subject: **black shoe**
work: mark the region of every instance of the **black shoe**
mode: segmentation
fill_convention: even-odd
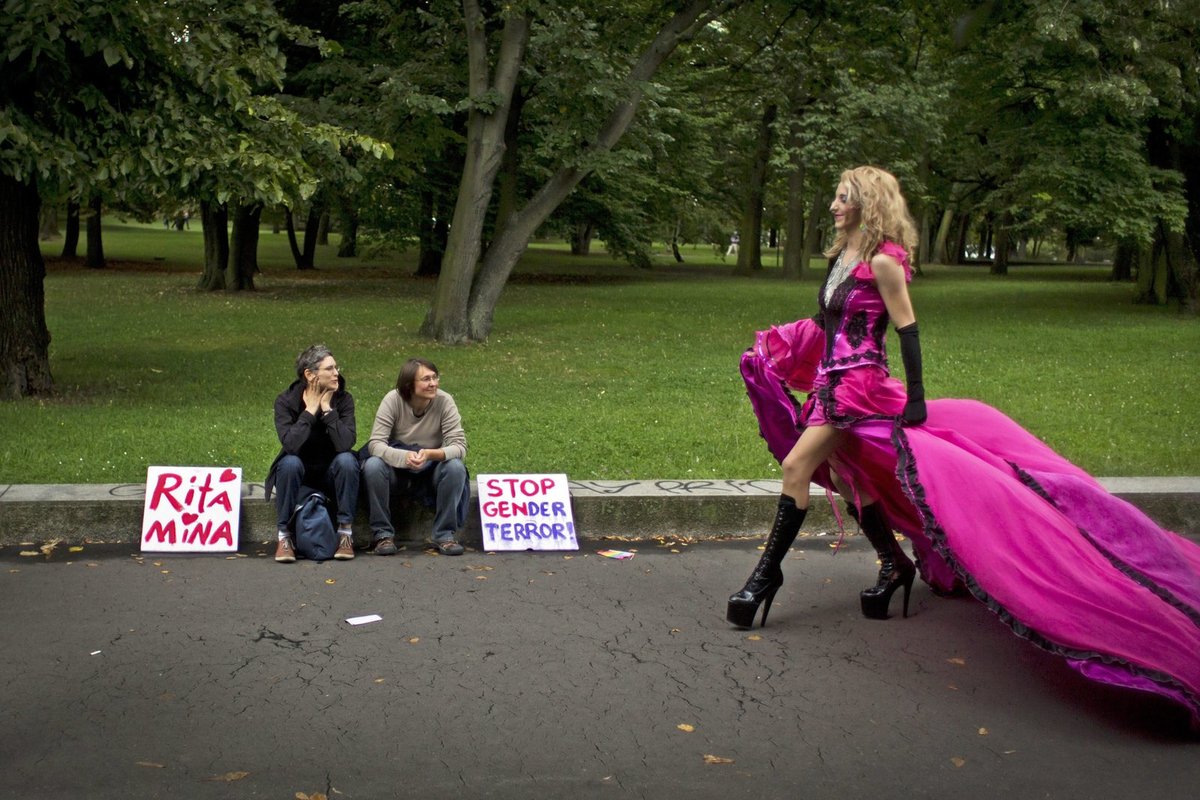
[[[762,622],[764,626],[772,601],[783,581],[780,563],[795,539],[808,510],[796,507],[792,497],[781,495],[775,520],[759,561],[743,589],[731,596],[728,601],[727,612],[727,621],[740,628],[751,628],[759,606],[764,605]]]
[[[393,537],[387,537],[376,540],[372,552],[373,554],[382,556],[393,555],[398,551]]]

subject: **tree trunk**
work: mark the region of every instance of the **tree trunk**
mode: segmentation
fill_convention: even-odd
[[[77,201],[68,201],[67,208],[67,215],[62,254],[63,259],[76,259],[80,229],[80,207]]]
[[[93,197],[89,204],[91,212],[87,219],[86,231],[87,249],[85,266],[95,269],[106,267],[106,261],[104,256],[101,226],[102,216],[102,203],[100,197]]]
[[[1008,275],[1009,255],[1010,227],[1012,223],[1012,215],[1006,212],[1001,217],[999,223],[994,229],[994,255],[989,274],[996,275]],[[989,233],[989,244],[993,243]]]
[[[233,291],[254,290],[254,274],[258,272],[257,251],[263,207],[261,203],[239,204],[235,209],[225,289]]]
[[[41,217],[40,216],[39,237],[41,241],[46,241],[57,237],[61,234],[58,223],[57,210],[57,206],[47,207],[43,206]]]
[[[48,355],[50,335],[46,325],[44,285],[45,267],[38,243],[38,218],[40,199],[35,185],[19,182],[7,175],[0,175],[0,382],[0,397],[7,399],[50,394],[53,388]]]
[[[572,255],[581,256],[587,256],[590,252],[590,247],[595,231],[594,226],[589,222],[577,223],[574,227],[573,234],[570,242]]]
[[[788,176],[788,193],[785,223],[782,275],[786,279],[798,280],[803,278],[806,272],[807,255],[804,251],[805,241],[805,219],[806,205],[804,192],[805,178],[805,168],[798,158],[793,161],[793,167]]]
[[[778,106],[772,102],[765,107],[760,120],[757,139],[747,175],[747,186],[740,226],[740,245],[738,255],[737,272],[744,275],[763,270],[761,254],[762,212],[774,129],[773,124],[778,112]]]
[[[296,231],[294,221],[294,216],[290,207],[285,207],[285,213],[286,227],[290,249],[295,263],[298,269],[302,270],[312,268],[312,262],[306,263],[304,254],[301,250],[296,235]]]
[[[929,262],[947,264],[954,263],[947,252],[947,246],[954,219],[954,206],[950,205],[943,211],[942,216],[934,242],[932,246],[932,250],[928,257]]]
[[[1135,241],[1123,240],[1118,242],[1109,279],[1115,282],[1125,282],[1133,279],[1134,267],[1137,262],[1139,247]]]
[[[338,210],[339,226],[341,235],[337,257],[342,258],[357,257],[357,236],[359,224],[359,213],[350,197],[342,196],[337,205]]]
[[[475,274],[482,248],[482,230],[503,154],[508,113],[530,31],[530,16],[514,14],[505,20],[493,78],[488,73],[488,42],[484,19],[477,0],[463,0],[468,59],[469,90],[471,98],[480,100],[489,93],[495,102],[490,111],[474,103],[468,113],[466,153],[445,254],[433,300],[422,329],[423,334],[446,344],[460,343],[469,339],[468,308]]]
[[[315,255],[320,225],[320,220],[324,210],[314,202],[309,209],[306,221],[306,227],[304,232],[301,269],[315,269]]]
[[[670,242],[673,257],[676,263],[684,263],[684,258],[679,247],[680,235],[682,224],[682,220],[678,218],[672,228]],[[590,237],[586,244],[590,249]],[[574,254],[574,245],[572,251]]]
[[[959,218],[959,224],[956,238],[955,239],[955,250],[949,262],[956,265],[964,264],[966,245],[966,240],[969,233],[970,219],[970,214],[962,214]]]
[[[201,204],[201,218],[204,243],[205,264],[197,288],[212,291],[225,289],[227,268],[229,263],[228,212],[224,204],[203,200]]]
[[[317,226],[316,244],[319,246],[327,246],[329,243],[330,213],[327,208],[322,208],[319,218]]]

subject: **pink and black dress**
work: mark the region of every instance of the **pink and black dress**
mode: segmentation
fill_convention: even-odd
[[[996,409],[977,401],[954,399],[928,401],[928,421],[910,428],[898,423],[906,398],[903,384],[888,375],[884,341],[889,320],[868,262],[860,262],[839,285],[822,287],[819,317],[762,331],[742,359],[741,370],[765,441],[781,462],[807,425],[831,424],[851,434],[812,480],[832,490],[831,473],[878,498],[889,525],[911,539],[922,578],[940,593],[965,587],[1020,636],[1066,659],[1072,667],[1092,680],[1165,696],[1189,710],[1193,729],[1200,730],[1200,545],[1161,528],[1135,507],[1109,494],[1100,484]],[[887,241],[879,250],[897,259],[911,280],[907,255],[901,247]],[[799,406],[789,388],[810,393]]]

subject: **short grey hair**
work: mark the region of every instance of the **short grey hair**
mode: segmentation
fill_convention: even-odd
[[[296,360],[296,368],[298,379],[305,380],[305,370],[318,371],[319,364],[327,358],[332,356],[330,349],[325,344],[313,344],[301,353]]]

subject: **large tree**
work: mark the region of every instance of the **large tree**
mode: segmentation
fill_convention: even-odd
[[[10,398],[52,391],[42,287],[45,269],[29,219],[37,216],[41,197],[85,197],[91,187],[106,186],[116,193],[127,190],[141,196],[178,194],[222,169],[236,171],[237,182],[249,180],[261,195],[274,198],[288,179],[269,175],[255,159],[265,148],[247,147],[246,130],[261,125],[278,132],[295,123],[278,103],[260,94],[260,88],[279,85],[285,64],[281,41],[310,39],[306,31],[283,20],[270,0],[171,0],[150,3],[124,0],[100,4],[78,0],[8,0],[0,35],[6,60],[0,94],[0,216],[5,222],[0,254],[0,355],[1,395]],[[209,182],[213,200],[223,204],[229,197],[230,173]],[[247,122],[231,131],[230,121]]]
[[[509,4],[492,18],[476,0],[463,0],[463,21],[468,57],[468,107],[466,158],[450,230],[450,236],[435,296],[423,327],[424,333],[446,344],[485,339],[491,329],[495,306],[513,267],[537,229],[583,179],[610,154],[631,125],[651,79],[674,50],[735,3],[691,0],[666,17],[636,2],[587,4],[571,9],[533,2]],[[482,233],[506,145],[505,133],[515,91],[534,30],[543,28],[552,34],[561,32],[562,25],[587,9],[604,16],[617,36],[591,38],[607,66],[596,72],[593,96],[579,99],[590,110],[600,110],[594,128],[574,131],[565,142],[549,143],[561,153],[557,168],[529,199],[508,213],[484,251]],[[636,42],[632,59],[620,46]]]

